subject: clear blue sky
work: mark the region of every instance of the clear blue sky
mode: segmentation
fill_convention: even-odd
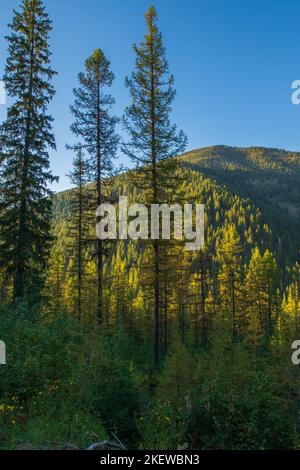
[[[77,73],[82,70],[85,59],[99,46],[109,59],[116,78],[111,91],[116,100],[115,113],[121,115],[129,100],[128,93],[124,86],[124,77],[131,72],[134,62],[132,44],[141,40],[145,31],[144,14],[149,4],[153,4],[157,10],[171,71],[175,75],[176,99],[174,103],[173,120],[187,133],[189,140],[189,149],[218,144],[245,146],[264,146],[300,150],[300,106],[291,104],[291,82],[300,78],[300,0],[152,0],[44,0],[53,23],[53,31],[51,35],[51,47],[53,54],[53,66],[58,73],[54,83],[57,90],[56,96],[51,106],[51,112],[55,119],[55,131],[58,149],[56,153],[51,153],[51,164],[54,174],[60,175],[60,184],[53,186],[56,191],[70,186],[65,175],[71,165],[72,155],[65,150],[65,143],[73,141],[69,128],[71,121],[69,106],[72,101],[72,89],[77,83]],[[20,0],[1,0],[0,11],[0,77],[4,69],[7,46],[3,38],[8,31],[6,26],[12,16],[12,9],[18,6]],[[0,105],[0,121],[5,117],[5,108]]]

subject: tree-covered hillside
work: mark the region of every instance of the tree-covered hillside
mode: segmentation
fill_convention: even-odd
[[[284,218],[290,217],[291,222],[299,222],[300,212],[299,202],[300,198],[300,153],[277,149],[257,147],[242,148],[223,146],[214,146],[195,150],[185,153],[180,160],[183,164],[213,178],[217,181],[225,184],[235,192],[252,198],[260,205],[265,204],[269,209],[271,204]]]
[[[176,188],[185,201],[192,201],[205,204],[206,208],[206,233],[210,234],[213,230],[220,231],[228,221],[226,211],[229,215],[229,220],[236,222],[245,248],[245,252],[248,256],[251,245],[255,240],[261,247],[267,247],[274,253],[282,271],[282,281],[284,285],[288,278],[286,269],[299,259],[300,219],[300,154],[281,150],[255,147],[242,149],[234,147],[216,146],[196,150],[186,153],[178,158],[182,173],[180,179],[185,181]],[[53,212],[55,231],[60,230],[68,222],[70,215],[70,205],[72,190],[57,194],[54,199]],[[129,178],[125,175],[116,179],[115,198],[117,194],[122,195],[122,187],[118,189],[121,180],[125,181]],[[126,195],[132,198],[132,188],[129,182],[126,186]],[[237,210],[239,204],[242,208]],[[212,243],[206,239],[207,243]]]

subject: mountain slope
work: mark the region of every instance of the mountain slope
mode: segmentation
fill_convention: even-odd
[[[195,150],[180,156],[179,160],[183,167],[181,177],[178,182],[178,190],[182,191],[186,199],[204,203],[206,207],[206,241],[210,240],[210,249],[215,253],[215,244],[225,224],[233,222],[237,227],[241,237],[246,258],[249,258],[252,247],[256,245],[263,249],[269,248],[275,255],[280,267],[284,272],[286,267],[293,265],[299,256],[299,246],[300,224],[299,220],[300,200],[300,154],[286,152],[281,150],[261,148],[240,148],[219,146]],[[70,216],[70,200],[72,196],[72,189],[56,195],[54,202],[54,220],[55,232],[60,242],[67,237],[67,220]],[[115,197],[126,194],[132,202],[137,198],[129,178],[126,173],[116,178],[113,185]]]
[[[186,166],[202,173],[220,183],[224,184],[233,191],[243,196],[249,197],[261,206],[265,205],[270,208],[271,204],[284,218],[288,218],[293,222],[300,222],[300,153],[268,148],[257,147],[243,148],[220,146],[214,146],[191,151],[181,156],[180,161]]]

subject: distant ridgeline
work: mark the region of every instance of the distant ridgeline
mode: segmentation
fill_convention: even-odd
[[[300,223],[300,153],[259,147],[241,148],[222,146],[216,146],[196,150],[186,153],[179,158],[186,167],[194,169],[215,180],[219,183],[225,184],[229,189],[236,193],[250,198],[260,206],[266,205],[266,209],[270,211],[271,207],[285,219],[289,218],[292,223]]]
[[[247,262],[254,244],[263,250],[267,248],[273,252],[281,269],[289,267],[299,259],[300,219],[300,153],[258,147],[242,148],[222,146],[214,146],[187,152],[178,158],[183,167],[181,180],[178,184],[178,190],[183,193],[187,201],[193,201],[206,204],[206,241],[213,251],[224,226],[232,222],[237,226],[244,249],[244,257]],[[54,201],[54,229],[60,244],[67,236],[67,220],[70,216],[72,189],[56,194]],[[134,192],[127,174],[115,178],[115,195],[126,194],[130,198],[135,199]],[[282,276],[282,280],[288,279],[286,271]]]
[[[268,224],[279,244],[277,254],[282,260],[281,267],[290,260],[298,259],[300,232],[300,153],[271,148],[255,147],[243,148],[223,146],[213,146],[188,152],[181,156],[180,160],[185,167],[200,172],[205,176],[214,180],[217,184],[221,184],[234,193],[248,199],[261,210],[263,222]]]

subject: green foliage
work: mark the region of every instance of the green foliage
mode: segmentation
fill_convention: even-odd
[[[32,316],[31,310],[26,304],[21,304],[14,307],[8,307],[1,311],[0,322],[1,339],[7,344],[7,366],[0,368],[0,416],[1,428],[4,424],[5,433],[1,433],[1,446],[15,446],[20,443],[36,446],[53,446],[63,442],[70,442],[76,445],[86,445],[95,439],[95,435],[105,439],[106,434],[99,420],[96,420],[80,401],[80,389],[78,385],[79,370],[84,366],[84,337],[78,327],[70,318],[59,316],[50,321]]]
[[[150,405],[148,410],[140,418],[140,429],[142,441],[142,447],[146,449],[184,449],[187,445],[186,440],[186,436],[191,408],[191,398],[195,383],[195,364],[193,355],[176,339],[166,359],[163,369],[158,378],[153,400]]]
[[[136,418],[140,411],[142,395],[139,395],[138,391],[142,392],[142,388],[140,372],[129,358],[117,337],[112,337],[109,342],[105,341],[103,347],[103,353],[98,355],[95,359],[94,364],[88,372],[88,376],[93,384],[91,388],[93,415],[103,422],[108,432],[114,433],[118,438],[127,443],[127,445],[137,444],[138,440],[138,431],[136,422]]]
[[[69,374],[76,356],[78,347],[77,337],[71,329],[72,321],[58,316],[48,324],[32,318],[30,308],[24,304],[21,304],[3,311],[1,315],[1,338],[6,342],[8,351],[7,356],[8,367],[0,368],[1,378],[0,386],[1,394],[4,398],[17,394],[21,400],[26,402],[35,396],[37,390],[41,390],[57,379],[58,374]]]
[[[192,447],[207,449],[250,449],[291,448],[293,444],[293,421],[283,371],[275,370],[270,364],[270,358],[266,361],[257,359],[243,347],[239,345],[233,349],[218,345],[204,361],[200,361],[198,381],[195,391],[195,408],[191,414],[191,419],[188,433]]]
[[[299,153],[277,149],[257,147],[242,148],[223,146],[214,146],[188,152],[179,158],[179,162],[186,167],[200,172],[207,177],[226,187],[243,198],[249,198],[261,211],[264,221],[269,226],[268,230],[272,239],[272,244],[277,253],[280,267],[283,268],[288,264],[296,261],[299,247],[300,219],[299,201],[300,195],[300,164]],[[284,273],[283,279],[287,280]]]
[[[271,356],[258,359],[241,344],[234,347],[228,347],[218,339],[209,354],[202,354],[196,358],[174,351],[166,364],[158,386],[155,400],[149,410],[141,419],[142,448],[167,449],[289,449],[295,445],[294,427],[297,421],[297,416],[293,417],[293,408],[289,399],[289,395],[297,385],[293,382],[288,380],[289,374],[276,365],[271,365]],[[178,388],[181,392],[176,394],[176,384],[181,384]]]
[[[47,114],[47,107],[55,93],[50,81],[56,73],[50,68],[49,34],[51,30],[51,24],[41,0],[23,0],[20,11],[15,13],[10,27],[11,33],[8,39],[8,57],[3,79],[8,94],[14,102],[8,110],[6,119],[0,126],[1,155],[0,182],[0,265],[4,270],[6,278],[13,278],[15,299],[25,296],[34,304],[38,299],[42,281],[42,271],[49,252],[51,237],[51,204],[49,184],[56,180],[49,169],[49,148],[55,149],[55,140],[52,131],[52,117]]]

